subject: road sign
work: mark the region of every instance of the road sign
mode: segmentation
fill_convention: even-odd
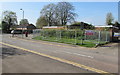
[[[86,30],[85,33],[85,35],[94,35],[95,32],[92,30]]]

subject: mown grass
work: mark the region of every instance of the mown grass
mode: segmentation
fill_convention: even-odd
[[[94,40],[87,41],[83,41],[83,44],[81,44],[81,40],[78,39],[74,40],[76,39],[64,38],[58,39],[55,37],[48,37],[38,36],[32,39],[39,40],[47,41],[54,42],[63,43],[70,44],[77,45],[85,47],[90,47],[88,48],[96,47],[96,41]],[[100,44],[105,44],[107,42],[100,42]]]

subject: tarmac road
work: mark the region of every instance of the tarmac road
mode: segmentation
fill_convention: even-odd
[[[26,49],[34,51],[40,53],[42,53],[59,58],[74,62],[82,65],[89,66],[86,68],[94,68],[98,70],[100,70],[111,73],[118,73],[118,49],[117,47],[111,48],[113,47],[107,48],[102,48],[92,49],[86,48],[70,45],[65,44],[57,43],[42,41],[30,40],[26,40],[15,37],[16,38],[11,38],[10,35],[4,34],[3,36],[3,40],[2,42],[9,44],[13,46],[17,46],[17,47]],[[3,59],[3,72],[9,72],[26,73],[30,72],[37,73],[35,72],[44,73],[79,73],[96,73],[95,70],[90,71],[92,70],[90,69],[86,70],[85,67],[82,67],[80,68],[67,64],[57,61],[56,61],[52,59],[37,55],[33,54],[30,54],[26,55],[15,56],[13,57],[15,58]],[[13,69],[9,69],[14,66],[15,66],[17,67]],[[9,48],[7,45],[8,49],[10,49],[12,48]],[[20,63],[15,63],[18,62]],[[18,66],[15,65],[20,65]],[[43,66],[45,67],[40,67]],[[20,50],[19,48],[18,50]],[[12,64],[13,63],[15,64]],[[35,64],[32,64],[33,63]]]
[[[92,73],[92,72],[84,70],[85,69],[81,69],[68,64],[63,63],[53,60],[52,60],[48,58],[44,57],[31,53],[27,52],[14,48],[6,46],[3,46],[3,65],[2,63],[3,69],[3,73]]]

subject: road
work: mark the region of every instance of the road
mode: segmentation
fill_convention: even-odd
[[[4,49],[13,50],[22,51],[22,52],[23,54],[8,57],[4,59],[3,60],[3,73],[96,73],[100,72],[100,73],[104,72],[111,73],[118,73],[118,50],[117,43],[115,47],[105,48],[87,48],[76,46],[59,43],[50,42],[44,41],[32,40],[28,40],[15,37],[16,38],[11,38],[10,35],[4,34],[3,34],[2,38],[2,42],[5,43],[2,48]],[[23,51],[24,50],[30,50],[27,54],[26,51]],[[24,54],[25,52],[26,54]]]

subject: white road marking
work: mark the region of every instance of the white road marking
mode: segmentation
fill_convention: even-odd
[[[65,51],[52,51],[56,53],[61,52],[65,53],[72,54],[84,57],[93,58],[95,58],[93,56],[83,55],[85,54],[73,53]]]
[[[95,58],[92,56],[84,55],[82,54],[74,53],[72,54],[79,55],[84,57]]]

